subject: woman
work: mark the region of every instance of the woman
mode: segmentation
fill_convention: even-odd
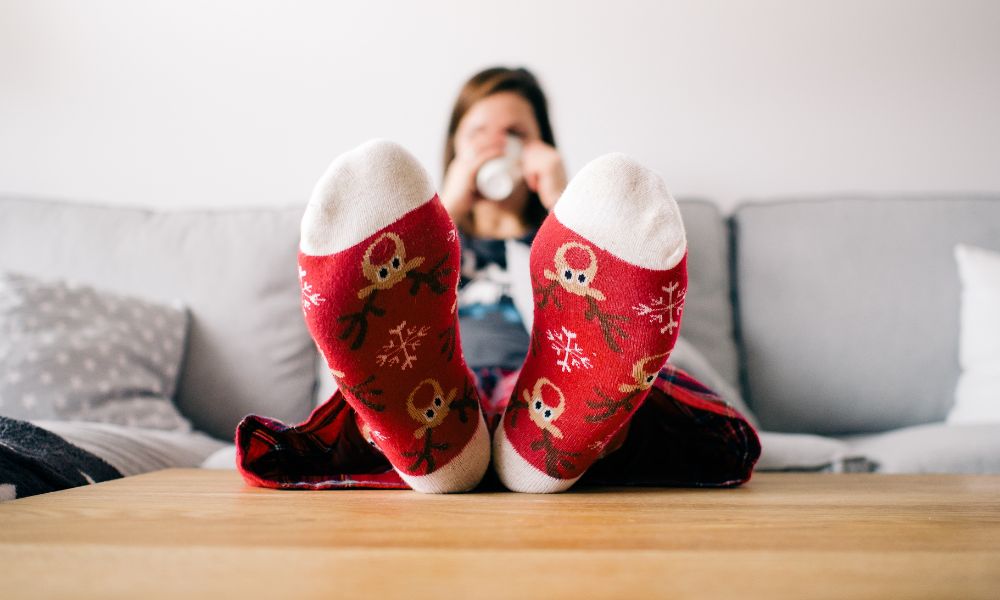
[[[498,239],[520,237],[538,228],[555,204],[567,183],[563,162],[557,150],[543,91],[534,76],[526,70],[495,67],[477,73],[462,88],[451,113],[444,152],[445,176],[440,196],[446,208],[461,230],[474,237]],[[475,179],[478,171],[486,162],[503,154],[508,134],[519,138],[523,146],[521,163],[524,179],[507,199],[496,202],[486,202],[476,189]]]
[[[445,176],[439,196],[460,231],[463,252],[459,299],[460,328],[467,361],[477,376],[488,400],[494,404],[502,400],[494,395],[510,392],[496,385],[521,365],[530,342],[525,320],[532,316],[520,314],[514,303],[514,279],[528,275],[510,267],[508,252],[518,252],[524,257],[538,229],[566,186],[567,178],[563,161],[557,149],[544,93],[535,76],[523,68],[492,67],[475,74],[462,86],[451,113],[444,151]],[[476,174],[485,163],[504,154],[508,136],[517,137],[522,147],[520,163],[523,176],[507,198],[497,201],[486,199],[477,191]]]
[[[335,161],[317,187],[321,199],[305,213],[315,240],[304,235],[299,271],[327,289],[322,300],[343,308],[326,315],[320,305],[305,317],[321,350],[355,371],[340,375],[341,389],[305,422],[290,428],[269,419],[249,416],[237,430],[238,466],[248,483],[275,488],[408,487],[422,491],[470,490],[483,474],[478,470],[487,426],[494,439],[493,462],[509,490],[559,492],[579,480],[590,484],[731,486],[746,481],[761,449],[754,430],[742,417],[696,381],[668,365],[656,372],[670,349],[635,352],[640,338],[665,347],[667,342],[648,327],[632,327],[634,338],[621,326],[633,319],[622,313],[621,274],[648,286],[650,278],[675,277],[682,265],[642,268],[616,257],[560,220],[573,215],[607,233],[582,198],[600,199],[601,207],[618,206],[619,192],[580,195],[582,172],[574,181],[578,194],[567,193],[558,219],[546,219],[568,184],[555,142],[542,89],[528,70],[497,67],[478,72],[463,87],[452,112],[445,149],[445,177],[437,203],[429,182],[414,184],[405,174],[423,172],[412,157],[390,143],[373,141]],[[392,312],[413,321],[437,313],[443,329],[409,324],[405,334],[425,337],[431,352],[420,361],[438,361],[436,370],[421,371],[401,413],[399,392],[383,388],[397,385],[411,358],[395,372],[373,371],[373,366],[395,365],[378,352],[403,347],[403,323],[387,332],[400,341],[367,341],[368,322]],[[555,343],[561,332],[550,330],[532,341],[527,324],[537,307],[561,324],[577,323],[605,353],[551,364],[538,347]],[[521,180],[505,199],[487,201],[476,189],[476,174],[486,162],[505,153],[509,135],[521,141]],[[375,227],[367,212],[351,218],[333,217],[341,182],[352,190],[341,197],[354,199],[369,176],[376,179],[375,190],[394,189],[394,193],[370,196],[380,207],[410,196],[419,202]],[[454,235],[448,216],[457,228],[462,250],[458,299],[443,302],[433,297],[455,292],[454,255]],[[568,400],[557,383],[559,366],[594,370],[567,383]],[[633,237],[630,229],[622,240],[639,239],[642,253],[665,254],[656,236]],[[668,228],[658,218],[644,219],[639,229],[683,231],[678,216]],[[537,283],[529,273],[526,249],[533,243],[540,262]],[[642,201],[658,213],[674,203],[658,193]],[[597,183],[631,181],[621,169],[598,177]],[[529,447],[537,464],[526,464],[513,444]],[[454,309],[458,308],[462,353],[454,336]],[[592,286],[600,252],[603,265],[599,288]],[[607,439],[583,438],[583,431],[608,431]],[[616,211],[631,224],[638,213]],[[464,437],[451,444],[449,427]],[[616,186],[627,194],[647,188]],[[473,369],[478,380],[471,383],[465,365]],[[529,381],[515,391],[519,373]],[[447,479],[447,489],[426,482]],[[463,460],[474,445],[477,459]],[[384,453],[395,452],[396,470]],[[566,342],[578,337],[564,327]],[[623,348],[642,359],[623,358]],[[605,390],[593,385],[603,377]]]

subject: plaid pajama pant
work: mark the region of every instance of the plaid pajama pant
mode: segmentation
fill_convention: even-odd
[[[662,370],[642,405],[601,456],[575,485],[729,487],[748,482],[761,449],[756,431],[739,413],[724,403],[716,394],[679,369],[667,364]],[[236,435],[238,469],[250,485],[283,489],[376,488],[409,489],[381,453],[366,442],[358,428],[354,412],[339,391],[301,423],[292,427],[265,417],[250,415],[239,424]],[[519,373],[497,369],[477,370],[481,406],[491,431],[498,425]],[[478,489],[502,489],[491,469]]]

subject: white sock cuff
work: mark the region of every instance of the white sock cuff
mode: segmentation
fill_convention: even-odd
[[[588,163],[570,182],[555,206],[554,214],[563,225],[622,260],[648,269],[667,270],[677,265],[686,253],[686,236],[679,209],[663,181],[657,174],[620,152],[602,156]]]
[[[413,155],[396,143],[384,140],[372,140],[335,158],[315,186],[301,222],[300,250],[306,254],[316,256],[332,254],[351,247],[433,198],[435,191],[429,175]]]

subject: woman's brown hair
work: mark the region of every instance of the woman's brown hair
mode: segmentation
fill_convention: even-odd
[[[444,170],[448,168],[455,156],[454,137],[461,120],[473,104],[491,95],[501,92],[512,92],[522,97],[530,104],[539,127],[541,140],[552,147],[556,145],[548,113],[546,97],[535,76],[528,69],[520,68],[492,67],[473,75],[463,86],[457,98],[452,111],[447,132],[444,155]],[[524,214],[525,222],[532,227],[539,227],[548,213],[536,193],[530,191]]]

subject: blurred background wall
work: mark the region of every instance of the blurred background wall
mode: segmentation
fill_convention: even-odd
[[[473,72],[493,64],[524,65],[536,72],[549,93],[556,134],[571,175],[598,154],[614,150],[633,154],[663,174],[675,195],[708,197],[728,210],[738,201],[768,196],[836,192],[1000,191],[1000,2],[882,0],[638,1],[372,2],[0,0],[0,192],[162,207],[255,206],[302,202],[332,157],[371,137],[391,137],[411,149],[440,182],[444,129],[457,88]]]

